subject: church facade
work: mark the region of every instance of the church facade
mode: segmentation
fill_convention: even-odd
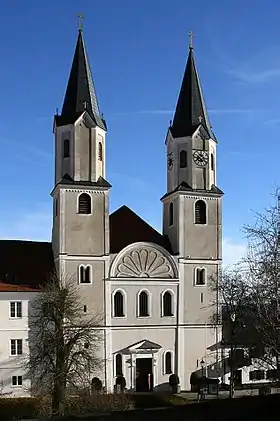
[[[189,390],[192,372],[201,372],[204,362],[207,375],[211,376],[211,367],[216,367],[219,359],[217,345],[220,340],[220,332],[209,322],[215,300],[209,288],[209,279],[218,275],[222,257],[222,192],[217,186],[216,155],[217,141],[210,125],[191,45],[175,113],[165,138],[166,158],[167,190],[162,198],[163,214],[163,234],[158,232],[125,205],[109,215],[110,185],[106,178],[106,142],[107,124],[100,111],[82,32],[79,28],[77,43],[61,113],[54,116],[55,160],[55,185],[51,194],[53,199],[53,218],[52,241],[48,243],[20,241],[0,241],[0,250],[3,260],[0,264],[0,276],[3,291],[18,287],[21,293],[36,290],[55,266],[61,277],[70,276],[78,282],[86,313],[97,312],[103,315],[104,342],[101,351],[105,361],[104,371],[100,375],[107,391],[113,391],[116,376],[123,373],[128,390],[147,390],[153,381],[154,390],[168,389],[168,380],[171,373],[179,374],[181,390]]]

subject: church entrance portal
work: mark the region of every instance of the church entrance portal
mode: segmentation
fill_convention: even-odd
[[[152,391],[153,387],[153,359],[151,358],[137,358],[136,361],[136,391],[139,392],[145,392]]]

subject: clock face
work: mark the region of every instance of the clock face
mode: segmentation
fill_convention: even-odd
[[[193,160],[196,165],[202,167],[207,165],[208,161],[208,155],[207,151],[201,150],[196,150],[193,154]]]
[[[171,170],[173,166],[174,161],[173,154],[174,153],[169,153],[168,156],[168,169]]]

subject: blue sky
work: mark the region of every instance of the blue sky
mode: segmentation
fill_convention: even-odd
[[[270,202],[273,189],[279,184],[280,70],[280,37],[279,24],[280,4],[275,0],[246,1],[202,0],[136,0],[68,1],[1,0],[0,10],[2,18],[0,29],[1,57],[0,76],[1,96],[0,109],[0,147],[1,153],[0,180],[2,196],[0,214],[0,238],[50,239],[52,206],[50,194],[54,182],[52,120],[56,107],[61,108],[77,36],[77,12],[82,11],[85,16],[84,35],[101,108],[108,125],[107,148],[107,177],[113,186],[111,194],[111,211],[126,203],[157,229],[161,230],[161,196],[165,193],[166,183],[165,135],[175,107],[188,52],[188,31],[193,30],[196,61],[213,128],[218,140],[218,185],[225,193],[223,205],[223,230],[226,260],[234,259],[244,251],[242,228],[243,224],[253,222],[254,211],[260,211]]]

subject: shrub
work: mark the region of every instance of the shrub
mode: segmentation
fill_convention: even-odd
[[[4,421],[16,420],[23,418],[35,418],[38,414],[38,400],[35,398],[0,398],[0,419]]]
[[[169,384],[171,387],[176,386],[178,386],[180,384],[178,375],[176,374],[171,374],[169,377]]]

